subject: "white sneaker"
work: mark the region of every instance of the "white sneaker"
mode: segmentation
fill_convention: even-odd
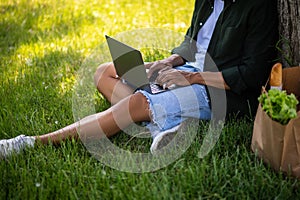
[[[23,150],[28,147],[33,147],[35,142],[35,137],[31,136],[20,135],[14,138],[1,140],[0,141],[0,160],[9,156],[13,153],[19,153]]]
[[[178,125],[172,128],[162,132],[160,132],[153,137],[153,141],[151,146],[150,148],[150,152],[153,154],[155,154],[161,149],[165,146],[169,144],[175,136],[177,132],[181,125],[181,124]]]

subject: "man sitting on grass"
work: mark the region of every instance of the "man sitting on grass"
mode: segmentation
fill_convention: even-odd
[[[255,113],[258,103],[257,98],[260,93],[261,86],[265,83],[276,55],[275,46],[277,39],[277,12],[276,1],[270,0],[253,0],[249,1],[239,0],[196,0],[191,24],[181,45],[173,50],[171,56],[160,61],[150,63],[145,66],[149,69],[149,77],[155,72],[159,72],[156,81],[167,88],[174,84],[180,87],[173,90],[153,95],[145,91],[135,91],[129,86],[121,82],[116,73],[112,63],[102,64],[95,73],[95,83],[98,89],[113,105],[107,110],[85,118],[75,123],[54,132],[35,136],[26,136],[22,135],[15,138],[0,141],[0,157],[7,157],[14,152],[18,153],[26,147],[32,147],[38,141],[44,144],[58,144],[66,139],[79,137],[77,130],[80,126],[80,134],[85,136],[104,134],[108,137],[112,136],[132,123],[137,122],[146,122],[154,140],[150,150],[154,154],[167,143],[168,136],[176,130],[184,120],[190,117],[195,117],[201,119],[211,119],[211,111],[210,98],[207,92],[208,87],[212,90],[225,89],[227,101],[227,115],[242,116]],[[205,61],[209,54],[217,66],[218,71],[212,70],[211,63]],[[197,95],[196,102],[185,93],[189,88]],[[175,90],[179,96],[173,95]],[[101,128],[101,134],[98,128],[98,124]]]

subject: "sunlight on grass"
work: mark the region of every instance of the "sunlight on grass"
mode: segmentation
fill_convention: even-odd
[[[137,28],[156,27],[171,29],[178,31],[185,31],[189,21],[186,16],[191,16],[191,6],[184,7],[178,2],[159,3],[154,1],[133,1],[129,3],[126,1],[110,1],[103,3],[91,0],[79,1],[54,1],[37,0],[33,1],[20,0],[18,1],[7,1],[0,4],[2,8],[2,14],[1,18],[10,23],[3,26],[13,34],[4,35],[8,40],[12,41],[16,39],[17,43],[9,45],[9,52],[14,53],[6,57],[7,60],[13,61],[5,72],[5,77],[15,82],[19,79],[24,79],[26,73],[31,73],[33,67],[37,67],[34,62],[42,59],[46,55],[56,52],[66,53],[71,50],[79,53],[83,57],[87,57],[97,45],[104,43],[104,34],[112,35]],[[166,7],[173,7],[175,11],[164,13]],[[181,20],[175,22],[175,17]],[[183,17],[178,17],[181,15],[187,15]],[[6,51],[2,47],[1,51]],[[54,66],[44,66],[48,68]],[[62,81],[61,85],[66,85]],[[173,12],[178,14],[174,16]],[[38,71],[38,68],[33,71]],[[7,82],[9,80],[2,80]]]
[[[75,82],[75,76],[73,76],[69,77],[63,78],[62,82],[59,83],[60,88],[59,91],[60,94],[65,94],[65,93],[70,91],[73,87]]]
[[[184,34],[189,25],[195,0],[106,0],[0,0],[0,139],[13,137],[20,134],[31,135],[38,135],[53,131],[73,123],[72,98],[72,90],[77,81],[76,76],[78,71],[89,57],[104,43],[104,34],[114,36],[123,33],[135,33],[146,28],[156,28]],[[230,121],[224,128],[220,138],[214,149],[203,160],[197,157],[206,132],[206,124],[201,124],[195,141],[182,157],[169,166],[156,172],[139,174],[124,173],[107,167],[92,157],[82,144],[73,140],[63,143],[60,147],[39,145],[35,148],[26,150],[22,155],[15,155],[4,161],[0,160],[1,181],[0,186],[0,199],[232,199],[236,198],[245,199],[299,199],[299,181],[274,172],[256,158],[250,150],[250,142],[252,130],[252,123],[247,121]],[[148,151],[151,144],[151,140],[133,139],[124,133],[112,138],[112,142],[126,149]],[[152,46],[143,46],[138,41],[135,45],[140,47],[146,62],[163,58],[169,55],[171,49],[156,49]],[[96,91],[91,100],[97,111],[104,110],[111,105]],[[162,41],[158,40],[151,43]]]

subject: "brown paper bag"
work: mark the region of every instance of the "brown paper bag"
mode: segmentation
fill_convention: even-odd
[[[251,148],[253,152],[257,153],[258,157],[262,158],[264,162],[269,164],[274,170],[278,171],[280,170],[284,172],[289,173],[299,178],[300,178],[300,118],[299,103],[298,108],[297,118],[293,119],[286,125],[282,125],[277,122],[272,120],[262,109],[261,105],[259,105],[256,116],[254,124],[252,139]],[[294,93],[299,101],[300,93],[300,67],[295,67],[291,68],[287,68],[283,70],[283,89],[287,91],[287,93]]]
[[[297,118],[290,121],[285,130],[284,137],[283,142],[284,140],[282,155],[281,163],[281,167],[282,171],[289,173],[291,172],[291,174],[299,178],[300,178],[300,112],[298,112],[298,116]]]
[[[279,123],[274,121],[265,113],[260,104],[256,114],[253,131],[252,142],[251,147],[254,152],[267,163],[271,165],[275,170],[280,170],[281,161],[283,146],[283,141],[284,137],[285,127]]]

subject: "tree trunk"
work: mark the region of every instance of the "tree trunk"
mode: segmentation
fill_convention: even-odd
[[[278,0],[279,22],[279,26],[280,40],[278,43],[278,48],[280,51],[280,58],[283,65],[287,67],[290,66],[300,66],[300,0]]]

